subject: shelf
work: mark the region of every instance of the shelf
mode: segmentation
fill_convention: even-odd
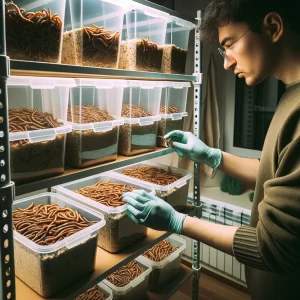
[[[105,78],[128,79],[137,79],[158,80],[181,81],[196,81],[198,77],[191,75],[185,75],[171,74],[150,72],[134,71],[114,69],[70,65],[36,62],[14,60],[10,60],[10,75],[27,76],[41,76],[72,77],[77,77],[84,78],[82,77],[95,78]]]
[[[193,274],[193,270],[182,264],[181,263],[181,268],[179,273],[162,291],[158,292],[148,292],[148,299],[151,300],[164,300],[168,299],[178,291],[180,287],[186,283],[192,276]]]
[[[147,153],[129,157],[118,155],[117,160],[107,163],[87,168],[82,169],[78,169],[66,168],[64,174],[28,183],[20,185],[16,185],[15,192],[16,196],[32,192],[68,182],[82,178],[94,175],[131,164],[158,157],[168,154],[172,153],[174,149],[166,148],[158,148],[155,151]]]

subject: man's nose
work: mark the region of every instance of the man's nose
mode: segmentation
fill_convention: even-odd
[[[236,62],[228,57],[226,56],[224,59],[224,69],[227,70],[233,69],[236,64]]]

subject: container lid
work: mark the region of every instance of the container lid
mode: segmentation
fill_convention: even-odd
[[[149,189],[153,189],[157,191],[168,192],[175,188],[180,188],[185,185],[187,184],[187,180],[188,180],[192,177],[192,173],[186,170],[159,164],[145,162],[142,163],[138,163],[126,166],[127,167],[118,168],[112,171],[117,177],[118,175],[120,179],[122,178],[126,179],[127,182],[142,184],[144,186],[148,187]],[[167,171],[170,168],[173,173],[182,175],[182,178],[179,179],[171,184],[167,185],[160,185],[149,182],[132,177],[122,174],[121,175],[122,170],[133,168],[138,166],[154,166],[163,169]]]
[[[161,115],[157,115],[155,116],[144,117],[138,118],[124,118],[124,123],[127,124],[137,124],[141,126],[153,125],[155,121],[157,121],[161,120]]]
[[[155,18],[159,18],[168,22],[172,21],[171,20],[171,18],[170,14],[167,13],[154,8],[149,7],[147,6],[133,1],[131,7],[131,9],[138,10],[142,11],[145,15]]]
[[[7,85],[10,86],[29,86],[34,89],[53,89],[56,87],[74,87],[76,86],[75,81],[74,79],[66,78],[60,78],[40,77],[18,76],[10,76],[7,81]]]
[[[160,115],[162,119],[172,119],[173,121],[180,120],[184,117],[188,116],[188,113],[186,112],[180,112],[180,113],[164,114],[162,114]]]
[[[10,142],[14,141],[23,140],[29,140],[30,143],[34,143],[47,141],[55,139],[57,135],[61,134],[65,134],[70,132],[73,130],[72,129],[71,125],[67,124],[60,127],[54,128],[45,129],[29,131],[21,132],[13,132],[9,133],[9,140]]]
[[[127,87],[140,87],[142,89],[152,89],[156,88],[163,87],[165,86],[163,81],[149,81],[131,80],[127,80]]]
[[[180,89],[187,88],[191,87],[191,83],[189,82],[178,82],[168,81],[164,81],[164,87],[171,87],[175,89]]]
[[[142,260],[140,261],[142,261],[147,264],[150,264],[153,269],[163,268],[166,265],[170,263],[176,259],[184,250],[186,247],[186,241],[174,234],[165,239],[174,246],[178,247],[178,249],[172,253],[167,257],[161,261],[159,262],[152,261],[152,260],[142,255],[138,257]]]
[[[109,3],[123,7],[128,7],[130,4],[131,6],[132,0],[103,0],[101,1]]]
[[[110,79],[88,79],[83,78],[85,79],[75,79],[76,86],[79,87],[94,87],[100,89],[111,89],[115,87],[123,87],[123,88],[127,86],[127,84],[126,80]]]
[[[12,210],[23,207],[28,207],[33,201],[36,205],[40,204],[44,204],[41,199],[44,197],[51,197],[51,203],[55,203],[59,202],[63,207],[67,206],[76,209],[80,213],[84,211],[92,218],[98,222],[64,239],[53,244],[44,246],[36,243],[27,238],[21,234],[14,230],[14,239],[15,239],[29,248],[34,251],[41,254],[47,254],[58,250],[64,247],[69,249],[87,240],[104,226],[106,222],[103,215],[99,212],[97,212],[87,207],[60,195],[53,193],[44,193],[33,196],[14,201],[12,205]]]
[[[185,20],[174,16],[170,16],[171,22],[173,22],[179,26],[183,27],[188,30],[192,30],[192,29],[196,28],[196,25],[191,22]]]
[[[139,258],[141,257],[138,257],[134,259],[134,260],[141,264],[144,269],[145,269],[143,273],[142,273],[137,277],[126,285],[122,287],[118,287],[116,286],[106,279],[103,280],[103,283],[109,287],[118,294],[124,294],[128,293],[131,289],[142,283],[145,279],[152,271],[152,267],[148,264],[144,262]]]
[[[70,124],[73,130],[85,131],[86,130],[92,130],[96,133],[111,131],[114,127],[120,126],[124,124],[124,120],[122,119],[116,119],[116,120],[100,122],[97,122],[85,124],[75,123],[70,122],[67,124]]]
[[[107,294],[107,298],[104,299],[106,300],[113,300],[113,294],[111,289],[106,285],[102,282],[101,282],[98,284],[97,285],[99,289]]]

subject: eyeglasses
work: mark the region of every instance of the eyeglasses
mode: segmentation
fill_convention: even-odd
[[[222,57],[228,61],[229,63],[233,63],[233,61],[226,53],[226,52],[228,49],[232,49],[234,45],[235,44],[244,36],[256,26],[261,20],[261,19],[258,21],[250,28],[244,33],[236,40],[229,46],[223,51],[222,49],[218,48],[218,50]]]

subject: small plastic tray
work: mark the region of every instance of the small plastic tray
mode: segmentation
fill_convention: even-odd
[[[45,1],[19,0],[14,0],[13,4],[8,1],[9,10],[14,12],[14,17],[9,17],[6,13],[6,38],[7,54],[11,59],[31,61],[37,61],[49,63],[60,63],[61,61],[62,35],[64,27],[65,11],[66,0],[49,0]],[[34,21],[30,21],[29,16],[27,18],[23,12],[23,18],[16,18],[19,16],[18,11],[14,4],[20,9],[24,9],[28,12],[41,12],[44,14],[39,17],[34,18]],[[52,18],[49,22],[49,15],[52,16],[57,14],[57,17]],[[47,20],[39,21],[46,16]],[[23,19],[24,17],[28,19],[27,21]],[[56,19],[60,17],[60,21]]]
[[[178,273],[180,270],[180,266],[182,254],[186,247],[186,242],[182,239],[175,235],[172,235],[165,239],[174,246],[178,247],[178,249],[170,255],[163,260],[159,262],[155,262],[142,255],[140,257],[140,261],[151,266],[152,267],[152,271],[149,278],[148,285],[148,290],[155,292],[159,291],[165,287]]]
[[[105,250],[114,253],[118,252],[134,243],[147,235],[147,229],[144,225],[137,224],[130,220],[126,214],[127,204],[117,207],[111,207],[107,206],[75,192],[74,190],[93,185],[101,181],[109,181],[113,183],[120,183],[134,186],[138,189],[143,189],[154,195],[155,193],[153,189],[146,187],[142,184],[132,182],[128,183],[126,179],[116,178],[112,172],[108,172],[82,179],[61,185],[53,187],[52,190],[57,193],[65,196],[81,204],[100,212],[105,216],[106,224],[100,232],[98,245]]]
[[[103,79],[99,80],[91,79],[76,79],[76,87],[70,89],[70,94],[69,105],[71,112],[71,119],[69,123],[72,127],[73,131],[67,135],[66,152],[66,163],[75,168],[81,168],[103,163],[117,159],[119,131],[119,126],[124,124],[124,120],[121,117],[121,112],[123,96],[123,90],[127,85],[125,80],[109,80]],[[83,114],[82,109],[83,105],[90,105],[105,111],[115,119],[108,121],[89,123],[82,122]],[[79,108],[79,119],[74,119],[74,108]]]
[[[188,193],[189,181],[192,176],[192,174],[188,171],[181,169],[153,163],[138,163],[119,168],[112,171],[114,173],[121,179],[125,180],[129,183],[135,183],[140,184],[150,189],[154,189],[157,196],[162,198],[173,206],[182,205],[186,205]],[[181,174],[183,177],[176,181],[171,184],[163,186],[164,185],[159,185],[122,174],[122,170],[133,168],[138,166],[154,166],[166,170],[170,169],[173,173],[177,174]]]
[[[113,300],[113,296],[112,291],[109,287],[102,282],[101,281],[98,285],[97,283],[97,289],[105,294],[105,299],[103,300]],[[75,299],[76,300],[78,300],[79,297]]]
[[[141,267],[145,269],[145,271],[132,281],[130,283],[123,287],[118,287],[113,284],[107,280],[103,280],[103,283],[109,287],[112,291],[114,300],[129,300],[136,299],[140,300],[147,299],[147,288],[149,276],[152,270],[151,265],[144,263],[139,257],[135,259]]]
[[[86,274],[94,270],[96,250],[97,246],[98,232],[105,224],[104,215],[64,197],[53,193],[45,193],[29,197],[13,202],[12,207],[13,211],[19,208],[27,208],[32,202],[36,205],[43,204],[47,205],[55,203],[62,207],[67,207],[75,210],[90,221],[97,221],[97,223],[51,245],[43,246],[35,243],[16,231],[14,233],[15,268],[17,276],[35,291],[44,297],[49,297]]]

